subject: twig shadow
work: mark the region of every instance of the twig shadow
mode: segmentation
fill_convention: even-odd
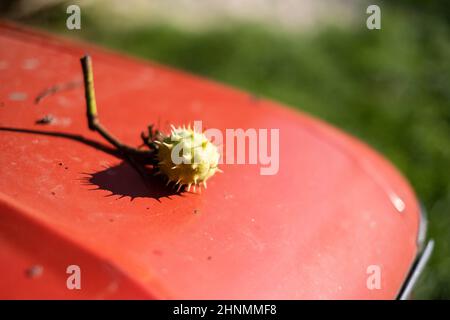
[[[132,202],[135,198],[152,198],[160,201],[161,198],[169,198],[174,195],[181,195],[181,193],[165,185],[164,181],[161,177],[148,174],[145,180],[128,162],[121,162],[120,164],[92,173],[82,173],[86,175],[82,180],[86,186],[95,186],[90,190],[105,190],[111,192],[105,197],[117,196],[119,200],[128,196]]]
[[[85,184],[96,186],[93,190],[106,190],[111,192],[110,196],[119,196],[118,198],[130,197],[131,201],[137,198],[153,198],[159,201],[164,197],[170,198],[172,195],[183,195],[170,187],[165,185],[164,180],[159,176],[154,176],[148,167],[141,166],[143,170],[148,170],[148,174],[142,175],[131,165],[127,162],[125,162],[126,158],[116,149],[105,145],[94,140],[89,139],[79,135],[53,131],[43,131],[30,129],[6,127],[0,127],[0,131],[15,132],[30,134],[37,134],[64,138],[73,140],[84,144],[114,156],[123,160],[120,164],[97,172],[83,174],[87,175],[81,179]]]
[[[14,132],[30,134],[36,134],[40,135],[57,137],[64,138],[76,141],[84,144],[119,158],[123,158],[119,152],[115,149],[98,142],[84,137],[80,135],[61,132],[55,131],[47,131],[28,129],[22,128],[4,127],[0,127],[0,131],[10,132]]]

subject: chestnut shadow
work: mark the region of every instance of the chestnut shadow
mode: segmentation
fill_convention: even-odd
[[[120,164],[92,173],[81,173],[86,175],[80,179],[83,184],[95,186],[92,190],[104,190],[112,192],[108,196],[118,196],[118,200],[125,197],[130,197],[130,202],[136,198],[152,198],[158,201],[164,197],[169,198],[174,195],[182,195],[181,192],[177,192],[171,185],[167,186],[161,176],[154,176],[152,169],[142,166],[140,172],[132,165],[127,160],[117,149],[105,145],[94,140],[89,139],[79,135],[53,131],[45,131],[20,128],[4,127],[0,127],[0,131],[50,136],[68,139],[79,142],[116,157],[123,160]]]
[[[92,173],[82,173],[87,176],[82,178],[84,185],[95,186],[89,190],[105,190],[111,193],[105,196],[108,197],[117,196],[117,199],[122,199],[128,196],[132,202],[135,198],[155,198],[158,202],[162,198],[166,197],[169,198],[174,195],[181,195],[181,192],[178,192],[171,187],[166,185],[163,179],[159,176],[154,175],[152,170],[145,168],[148,172],[144,178],[141,174],[134,169],[132,165],[124,161],[117,165]]]

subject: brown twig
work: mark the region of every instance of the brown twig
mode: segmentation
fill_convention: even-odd
[[[96,131],[104,138],[119,150],[128,155],[132,154],[146,156],[150,156],[153,152],[153,150],[144,150],[132,147],[125,144],[111,134],[100,122],[98,118],[93,76],[92,63],[90,55],[85,55],[80,59],[82,67],[85,91],[86,102],[87,112],[88,126],[90,130]]]

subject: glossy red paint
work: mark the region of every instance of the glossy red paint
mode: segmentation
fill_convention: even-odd
[[[416,256],[419,213],[417,201],[409,185],[389,163],[364,144],[321,121],[271,101],[255,99],[247,93],[165,67],[124,57],[93,47],[2,23],[0,36],[0,298],[200,298],[343,299],[347,298],[370,299],[395,298]],[[81,69],[79,59],[87,50],[93,57],[96,90],[100,119],[119,138],[132,145],[140,144],[139,134],[152,121],[166,131],[170,124],[180,125],[201,119],[206,127],[225,128],[280,128],[280,169],[277,175],[261,176],[256,165],[222,165],[225,174],[213,176],[203,194],[185,193],[173,194],[158,177],[145,182],[130,166],[109,152],[107,144],[96,134],[87,129]],[[66,289],[66,269],[71,263],[81,266],[82,290]],[[369,290],[366,285],[368,265],[380,265],[382,272],[381,290]],[[35,99],[45,90],[56,85],[64,90],[45,96],[36,104]],[[46,126],[34,123],[49,113],[55,120]]]

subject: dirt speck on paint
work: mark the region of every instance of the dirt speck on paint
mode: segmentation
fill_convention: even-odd
[[[51,124],[54,120],[54,119],[53,115],[49,114],[35,121],[35,124],[42,125]]]
[[[32,70],[36,69],[39,65],[40,63],[38,59],[34,58],[28,58],[23,61],[22,68],[25,70]]]
[[[40,277],[43,273],[44,269],[43,266],[39,265],[34,265],[32,266],[26,270],[26,276],[30,278],[36,278]]]
[[[39,104],[41,100],[48,96],[55,94],[61,91],[64,91],[74,89],[80,87],[83,83],[81,79],[77,79],[66,83],[57,84],[51,87],[47,88],[37,95],[35,99],[35,104]]]
[[[27,94],[23,92],[13,92],[9,94],[9,99],[13,101],[21,101],[26,100],[27,96]]]

